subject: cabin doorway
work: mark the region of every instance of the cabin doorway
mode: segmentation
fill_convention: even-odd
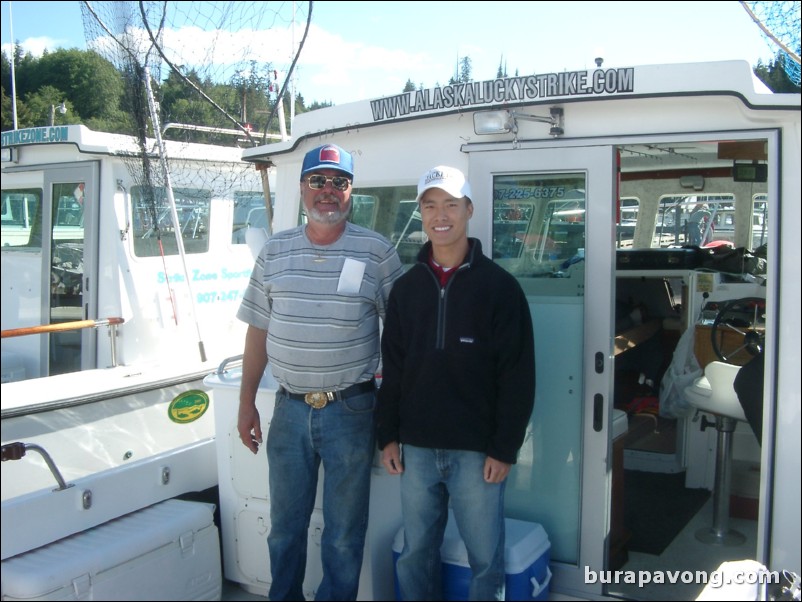
[[[92,318],[96,315],[97,297],[97,235],[98,211],[97,194],[98,168],[95,162],[84,162],[43,169],[21,169],[17,172],[25,175],[23,188],[3,188],[3,263],[13,267],[13,281],[4,268],[4,299],[14,300],[3,305],[4,321],[8,313],[8,323],[24,324],[31,327],[72,322]],[[10,353],[19,345],[29,350],[21,353],[21,357],[39,357],[37,364],[24,366],[25,378],[40,377],[78,371],[83,368],[94,367],[96,352],[96,332],[91,328],[15,338],[7,341]]]
[[[518,278],[529,299],[536,331],[537,393],[529,435],[507,485],[507,516],[542,524],[550,539],[554,589],[579,595],[613,595],[638,599],[686,599],[705,585],[696,583],[661,584],[652,590],[608,581],[600,571],[676,570],[713,572],[723,560],[758,557],[756,509],[761,470],[760,453],[747,424],[739,424],[735,442],[740,498],[731,505],[747,534],[743,546],[733,549],[692,541],[682,551],[670,546],[685,530],[711,527],[717,439],[714,416],[692,410],[673,418],[660,412],[659,386],[686,329],[702,326],[725,296],[759,294],[761,276],[716,274],[697,263],[709,248],[723,251],[739,245],[765,258],[770,247],[772,205],[766,181],[740,181],[731,154],[767,149],[769,141],[750,138],[733,151],[734,134],[724,139],[639,141],[633,144],[548,148],[548,142],[522,142],[514,150],[469,149],[471,182],[478,199],[493,198],[492,206],[478,205],[471,223],[471,235],[480,238],[495,260]],[[641,251],[658,262],[635,269],[620,264],[622,251],[632,258]],[[704,203],[711,218],[694,239],[692,211]],[[685,264],[676,264],[667,256],[694,257]],[[765,164],[764,155],[748,158]],[[656,494],[662,506],[648,501]]]
[[[712,360],[741,365],[752,355],[720,357],[713,341],[736,335],[742,348],[748,328],[725,317],[726,331],[710,332],[726,302],[741,297],[766,297],[771,260],[771,217],[777,209],[769,194],[769,139],[738,138],[734,135],[718,138],[617,146],[620,174],[616,252],[613,393],[614,413],[626,413],[627,430],[612,440],[613,474],[610,543],[606,569],[624,574],[647,575],[654,581],[645,583],[608,579],[605,594],[640,600],[694,600],[705,586],[704,579],[694,575],[710,575],[725,561],[759,558],[758,524],[760,503],[761,448],[748,422],[733,421],[727,465],[728,485],[716,495],[719,445],[716,416],[665,394],[660,387],[684,357],[691,356],[697,363],[701,377]],[[625,213],[638,215],[628,236],[620,237]],[[762,166],[747,178],[740,173],[742,163]],[[743,258],[734,266],[721,262],[727,256]],[[687,577],[671,582],[667,576],[672,571]],[[761,329],[765,329],[765,302],[761,304]]]

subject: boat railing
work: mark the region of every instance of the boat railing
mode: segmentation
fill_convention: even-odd
[[[55,464],[48,452],[43,448],[36,444],[20,442],[15,442],[3,445],[0,454],[0,458],[3,462],[11,460],[18,460],[24,457],[27,451],[35,451],[41,455],[45,461],[49,469],[59,485],[55,492],[72,487],[72,484],[67,484]]]
[[[217,369],[215,373],[219,375],[224,374],[228,371],[228,364],[241,364],[244,357],[243,354],[238,355],[226,358],[221,362]]]
[[[48,333],[78,330],[89,328],[98,328],[106,325],[109,329],[111,353],[111,367],[116,367],[117,363],[116,343],[117,333],[117,326],[123,324],[125,320],[120,317],[111,317],[109,318],[94,320],[90,319],[55,323],[36,326],[2,330],[1,334],[1,338],[6,338]]]

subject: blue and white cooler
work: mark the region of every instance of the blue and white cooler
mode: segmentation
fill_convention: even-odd
[[[547,600],[551,575],[549,567],[550,555],[550,542],[541,524],[507,518],[505,522],[505,546],[506,600]],[[471,574],[466,548],[460,536],[451,510],[449,510],[449,517],[441,550],[444,601],[467,601]],[[403,526],[396,534],[393,544],[394,565],[403,549],[404,537]],[[396,577],[395,593],[397,601],[401,599]]]

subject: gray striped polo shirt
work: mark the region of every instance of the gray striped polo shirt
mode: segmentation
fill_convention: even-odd
[[[404,271],[395,249],[386,238],[375,232],[348,222],[342,236],[329,246],[317,247],[309,241],[302,226],[275,234],[267,240],[256,262],[237,315],[240,320],[268,332],[267,348],[270,366],[277,381],[293,393],[344,388],[373,378],[379,365],[380,355],[379,318],[384,319],[387,301],[393,283]]]

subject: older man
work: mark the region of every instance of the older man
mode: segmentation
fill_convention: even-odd
[[[267,438],[271,523],[268,541],[272,579],[269,595],[270,600],[303,600],[308,526],[315,502],[319,464],[324,466],[323,510],[324,526],[321,543],[323,578],[316,595],[318,600],[356,600],[367,525],[371,466],[375,450],[373,420],[376,390],[374,378],[380,358],[379,320],[384,318],[389,293],[395,279],[402,274],[402,266],[394,247],[383,236],[349,222],[354,159],[344,149],[328,143],[305,154],[299,188],[308,223],[269,237],[258,258],[237,317],[247,323],[238,423],[242,443],[256,454],[262,439],[260,417],[255,404],[257,389],[269,359],[273,375],[280,384]]]

